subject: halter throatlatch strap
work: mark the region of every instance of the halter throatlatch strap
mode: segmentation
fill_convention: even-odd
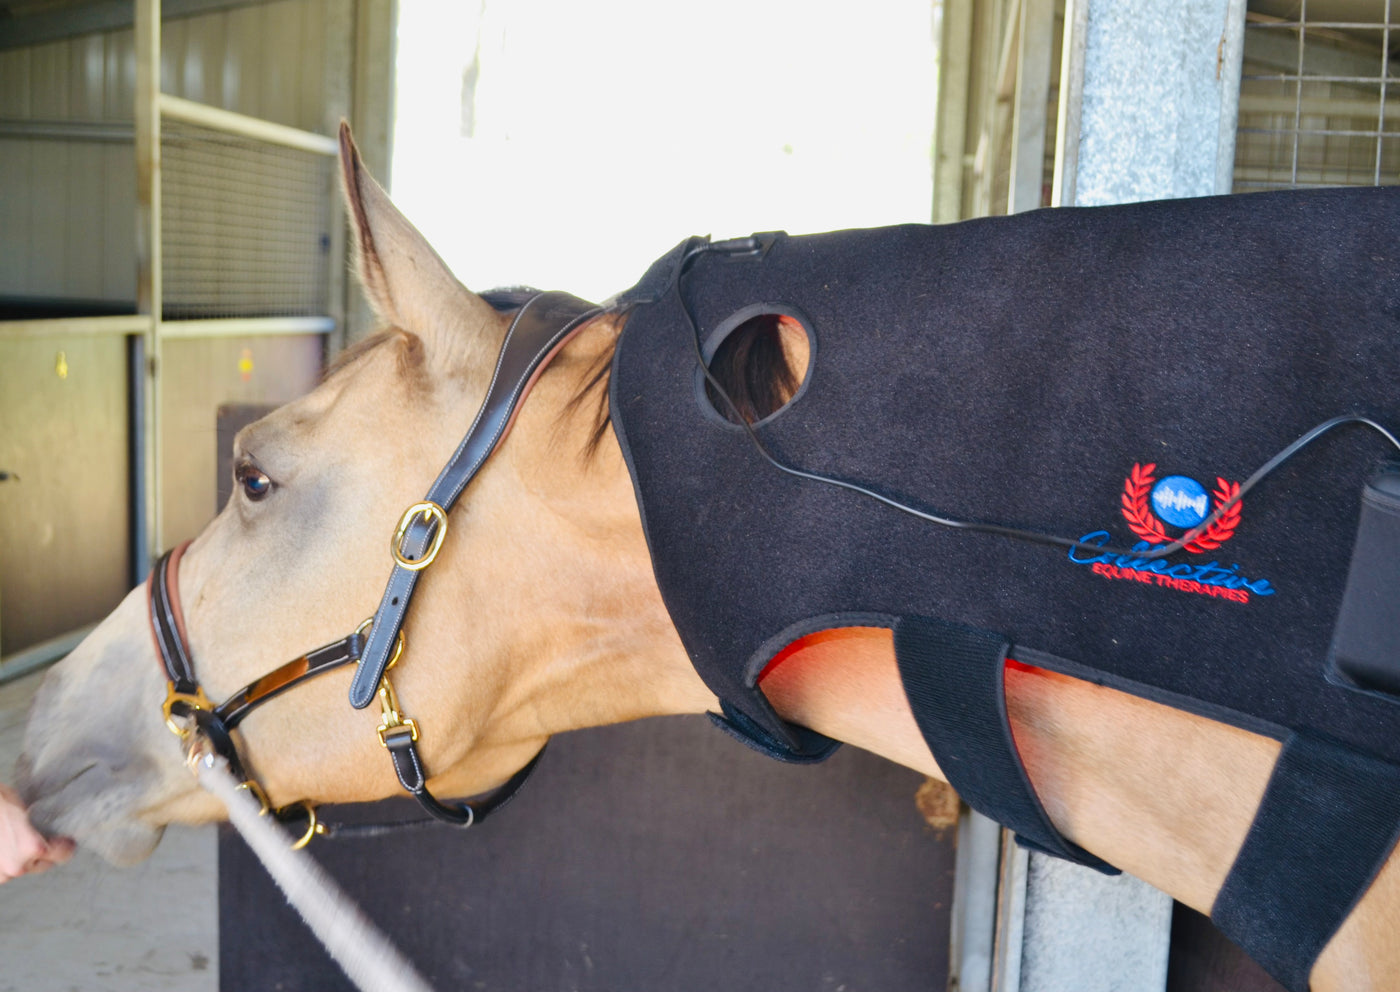
[[[445,534],[447,515],[467,485],[508,431],[518,405],[548,361],[585,321],[603,311],[598,307],[565,293],[547,292],[533,297],[517,312],[507,333],[485,400],[467,434],[422,501],[404,513],[392,544],[394,568],[375,617],[349,693],[353,707],[362,709],[373,702],[392,653],[419,575],[434,559]]]
[[[308,825],[308,811],[300,804],[278,811],[278,819],[291,828],[302,831],[309,829],[318,837],[347,839],[368,838],[446,823],[464,828],[484,820],[512,801],[534,772],[547,748],[547,744],[523,767],[502,785],[479,796],[459,801],[458,806],[472,810],[468,822],[465,812],[459,816],[455,814],[453,805],[441,804],[453,817],[445,821],[431,815],[431,809],[419,800],[419,806],[429,810],[430,815],[367,819],[367,811],[371,806],[378,810],[384,806],[395,807],[407,802],[407,798],[372,804],[333,804],[317,807]]]

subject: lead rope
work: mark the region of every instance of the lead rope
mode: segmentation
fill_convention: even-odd
[[[349,978],[362,992],[433,992],[413,966],[304,851],[290,849],[287,836],[271,823],[259,801],[232,776],[223,757],[198,748],[190,754],[190,764],[201,786],[225,803],[232,822],[299,914]]]

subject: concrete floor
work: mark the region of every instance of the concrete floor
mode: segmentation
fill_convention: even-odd
[[[67,864],[42,875],[15,880],[0,887],[0,992],[216,992],[218,985],[218,939],[216,837],[214,829],[171,828],[150,860],[134,868],[118,870],[82,850]],[[0,781],[11,782],[29,702],[43,677],[41,672],[0,686]]]

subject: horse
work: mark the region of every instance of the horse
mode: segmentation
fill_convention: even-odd
[[[455,796],[482,793],[512,778],[555,733],[651,716],[714,711],[717,697],[697,675],[658,590],[631,480],[607,410],[608,369],[627,315],[605,310],[587,319],[538,377],[509,430],[452,514],[452,529],[406,620],[404,658],[393,671],[397,698],[422,731],[419,747],[435,793]],[[276,662],[351,631],[373,610],[392,566],[383,539],[445,462],[481,404],[510,318],[464,287],[368,173],[343,129],[342,171],[361,284],[384,329],[342,353],[313,391],[244,429],[235,439],[235,495],[186,551],[176,579],[199,681],[216,700],[259,678]],[[1017,751],[1054,827],[1074,844],[1208,914],[1250,827],[1281,747],[1275,739],[1102,685],[1017,663],[1005,669],[1006,706]],[[168,686],[152,642],[146,590],[136,589],[47,677],[34,700],[18,770],[20,791],[43,831],[71,836],[118,866],[149,856],[168,823],[212,823],[225,815],[221,804],[199,789],[161,715]],[[272,700],[240,725],[239,751],[272,805],[376,801],[400,790],[377,733],[378,713],[346,706],[350,673],[340,669]],[[762,691],[784,720],[943,779],[902,689],[890,630],[858,626],[803,640],[762,681]],[[1400,986],[1400,947],[1390,938],[1400,917],[1400,861],[1393,854],[1315,962],[1310,987],[1321,992]],[[772,395],[750,399],[751,406],[781,405],[807,373],[807,338],[789,322],[778,320]]]

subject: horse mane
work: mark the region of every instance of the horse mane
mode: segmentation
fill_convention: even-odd
[[[745,322],[724,338],[711,359],[710,368],[742,418],[752,424],[776,411],[791,397],[799,384],[779,334],[777,315],[764,314]],[[583,368],[579,387],[560,413],[561,419],[586,416],[591,422],[581,454],[586,463],[595,457],[610,427],[609,384],[618,340],[627,314],[612,315],[613,339]],[[391,327],[375,332],[347,347],[328,365],[322,376],[323,382],[388,342],[397,341],[401,344],[399,360],[402,371],[409,373],[420,367],[423,357],[422,341],[413,333]],[[710,403],[727,419],[738,424],[734,410],[730,410],[709,382],[705,384]]]
[[[611,371],[621,327],[625,322],[625,315],[615,321],[615,333],[612,341],[590,361],[583,371],[581,385],[561,411],[561,420],[577,416],[591,404],[591,410],[585,412],[591,418],[591,426],[582,451],[582,458],[586,463],[593,460],[610,427],[610,410],[609,391]]]
[[[751,424],[780,409],[795,392],[800,380],[792,368],[779,331],[779,315],[763,314],[745,322],[724,338],[710,362],[711,371],[733,403],[735,410],[729,409],[710,382],[706,382],[707,397],[716,410],[732,422],[739,423],[739,416]],[[584,369],[580,387],[561,412],[561,417],[574,417],[590,406],[591,428],[583,449],[584,460],[589,462],[595,456],[610,426],[609,386],[612,366],[621,329],[626,321],[626,314],[620,314],[614,322],[614,339]]]

